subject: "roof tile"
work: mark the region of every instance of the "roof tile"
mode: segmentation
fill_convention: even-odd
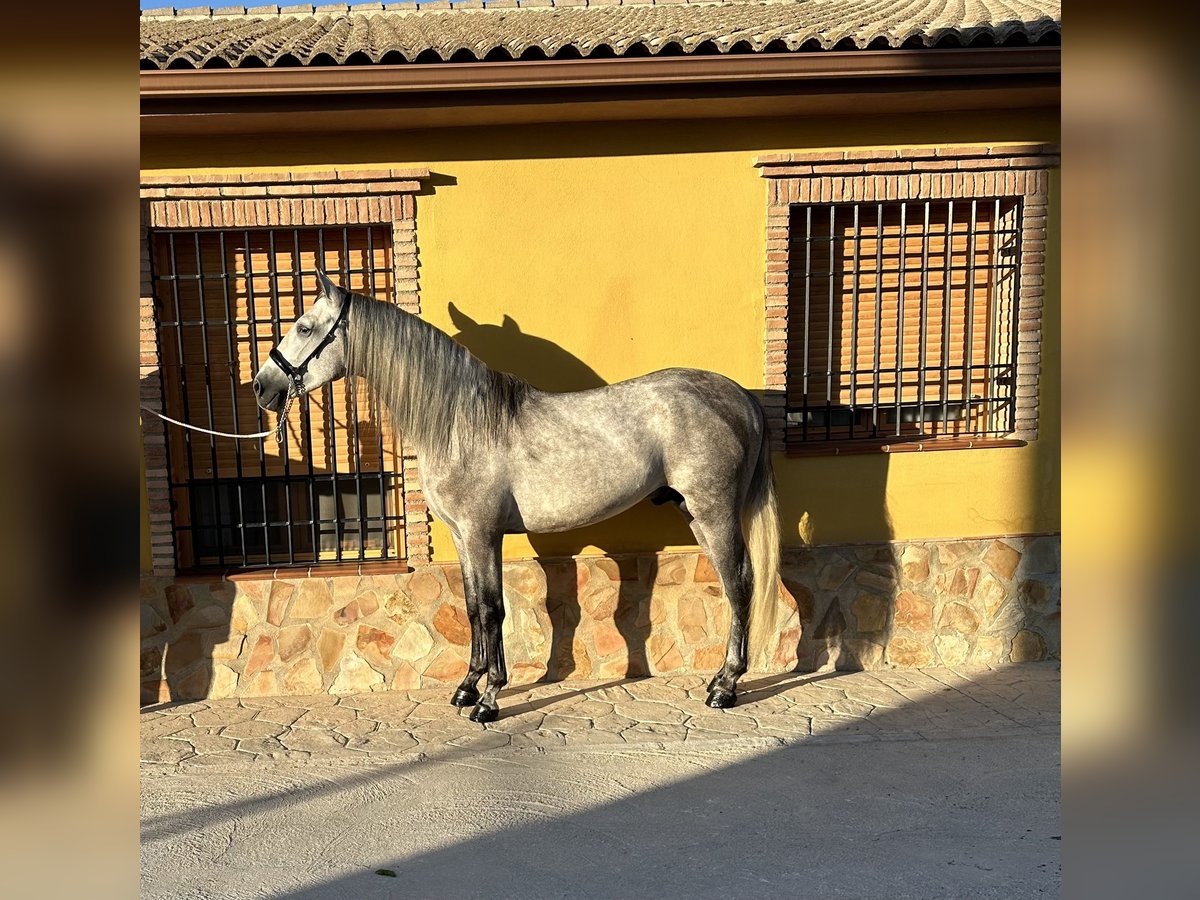
[[[606,55],[640,52],[679,54],[715,46],[720,52],[804,51],[1005,44],[1058,43],[1061,31],[1061,0],[699,0],[423,0],[351,6],[346,4],[273,6],[146,10],[141,16],[142,64],[151,68],[261,65],[364,62],[430,60],[463,60],[564,54],[587,56],[600,50]]]

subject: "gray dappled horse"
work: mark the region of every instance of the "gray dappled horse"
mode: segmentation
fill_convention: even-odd
[[[474,706],[470,719],[485,723],[498,717],[497,693],[508,682],[502,643],[503,602],[500,544],[505,533],[558,532],[595,523],[624,511],[644,498],[677,506],[717,572],[733,610],[724,664],[709,684],[708,705],[719,709],[735,705],[737,680],[747,671],[747,643],[751,605],[765,613],[774,595],[779,569],[779,539],[775,494],[763,414],[753,396],[728,378],[700,369],[668,369],[604,387],[568,393],[543,393],[517,377],[490,369],[437,328],[391,304],[341,289],[319,272],[322,293],[270,353],[252,384],[261,408],[285,411],[288,399],[347,375],[364,379],[386,406],[394,424],[415,446],[428,506],[450,528],[461,563],[471,634],[470,668],[451,700],[456,707]],[[486,671],[488,680],[482,697],[476,687]]]

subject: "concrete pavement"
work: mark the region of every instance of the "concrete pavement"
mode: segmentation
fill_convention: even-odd
[[[502,693],[502,720],[488,727],[475,725],[448,705],[448,689],[354,696],[233,700],[181,705],[143,713],[143,895],[148,898],[371,898],[761,897],[1014,898],[1056,896],[1059,883],[1058,666],[1027,664],[1001,669],[934,669],[748,678],[734,710],[708,710],[700,677],[659,677],[634,681],[537,685]]]

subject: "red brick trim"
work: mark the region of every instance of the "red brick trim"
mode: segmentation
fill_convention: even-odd
[[[1029,442],[1037,437],[1047,200],[1049,170],[1061,164],[1058,146],[1038,143],[912,148],[854,148],[804,151],[760,155],[754,164],[768,181],[765,283],[765,348],[764,365],[765,407],[774,449],[784,450],[786,370],[789,311],[788,306],[789,234],[790,206],[799,203],[875,202],[1020,196],[1023,200],[1017,365],[1017,408],[1012,440]]]
[[[161,364],[150,264],[149,229],[282,227],[371,224],[392,226],[395,299],[404,310],[420,315],[415,197],[431,174],[427,169],[335,169],[313,172],[233,173],[142,176],[141,183],[142,212],[141,223],[140,354],[141,404],[162,411]],[[142,416],[143,444],[149,505],[153,575],[175,575],[176,567],[164,425],[154,416]],[[403,449],[405,556],[415,566],[429,563],[429,516],[416,474],[416,459],[407,443]],[[368,567],[381,566],[395,572],[396,562],[355,564],[363,575]],[[317,572],[327,575],[326,567],[318,565]]]

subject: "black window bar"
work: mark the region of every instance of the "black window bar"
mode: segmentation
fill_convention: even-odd
[[[375,398],[360,406],[358,391],[343,379],[296,402],[282,445],[268,441],[243,442],[169,428],[167,442],[177,566],[182,570],[377,561],[403,556],[403,490],[398,442],[387,433]],[[242,432],[267,430],[274,421],[258,407],[250,385],[264,356],[317,294],[318,265],[355,290],[385,298],[392,294],[391,229],[386,224],[327,228],[204,230],[155,230],[150,235],[152,276],[159,338],[164,405],[169,415],[215,430]]]
[[[789,316],[786,412],[788,446],[864,446],[920,441],[1002,439],[1013,431],[1015,418],[1021,199],[997,197],[953,200],[794,205],[790,211]]]

